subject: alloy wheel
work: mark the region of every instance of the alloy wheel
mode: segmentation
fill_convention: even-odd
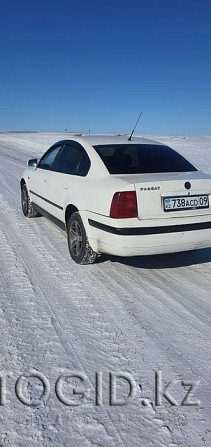
[[[75,256],[79,256],[80,253],[82,249],[82,231],[81,227],[77,221],[75,220],[74,219],[71,223],[69,231],[70,240],[69,238],[71,249]]]

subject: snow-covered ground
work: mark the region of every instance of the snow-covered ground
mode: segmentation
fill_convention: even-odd
[[[66,446],[83,447],[89,446],[198,447],[211,446],[211,370],[211,337],[210,322],[211,300],[211,249],[153,257],[127,258],[101,257],[97,264],[89,266],[77,266],[69,257],[65,235],[44,218],[28,219],[23,217],[20,205],[19,178],[28,158],[38,157],[54,142],[68,136],[63,134],[27,133],[2,133],[0,135],[0,336],[0,378],[6,376],[5,380],[0,380],[0,446],[25,447],[45,446],[54,447]],[[153,137],[177,149],[206,172],[211,173],[211,137],[160,137]],[[123,406],[109,404],[109,373],[125,374],[129,372],[136,386],[136,394]],[[49,398],[41,398],[43,387],[39,378],[24,379],[22,388],[23,398],[30,400],[28,406],[21,402],[21,382],[15,392],[15,383],[22,374],[28,375],[32,372],[43,374],[50,387]],[[162,371],[162,391],[171,380],[168,390],[179,405],[173,406],[164,396],[160,403],[161,393],[156,395],[155,376],[157,371]],[[60,379],[63,395],[80,405],[66,405],[60,401],[55,391],[55,382],[62,375],[79,374],[79,378]],[[180,405],[190,386],[182,386],[182,381],[189,383],[198,382],[198,386],[191,398],[192,402],[201,401],[196,405]],[[129,385],[126,380],[117,379],[117,398],[122,399],[128,395]],[[96,405],[96,372],[100,384],[100,372],[102,372],[102,405]],[[89,390],[80,402],[80,396],[72,395],[72,388]],[[79,380],[81,373],[85,375],[86,381]],[[38,399],[39,406],[30,405]]]

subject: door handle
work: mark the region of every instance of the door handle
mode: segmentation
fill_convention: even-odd
[[[46,178],[43,178],[43,182],[45,183],[46,182]]]
[[[68,189],[68,185],[67,184],[63,184],[63,188],[66,189]]]

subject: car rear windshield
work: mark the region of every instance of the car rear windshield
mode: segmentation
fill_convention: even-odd
[[[94,147],[104,163],[110,174],[139,174],[156,173],[179,172],[188,172],[197,170],[194,166],[181,155],[167,146],[162,145],[142,144],[116,144],[112,145],[98,145]]]

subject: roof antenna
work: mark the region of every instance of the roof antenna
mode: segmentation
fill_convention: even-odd
[[[129,136],[128,141],[131,141],[133,134],[138,123],[141,117],[142,113],[143,112],[141,112],[134,127],[134,128],[131,133],[130,138]]]

